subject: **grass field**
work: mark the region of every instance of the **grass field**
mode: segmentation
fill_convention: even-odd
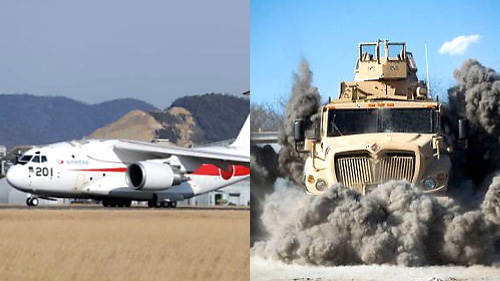
[[[0,280],[249,280],[249,225],[250,211],[182,210],[111,210],[107,209],[89,210],[0,210]]]

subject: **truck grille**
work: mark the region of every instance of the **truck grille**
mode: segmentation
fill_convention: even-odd
[[[380,156],[376,159],[369,154],[347,155],[341,155],[335,158],[335,166],[338,182],[351,187],[362,184],[373,184],[385,182],[391,180],[403,180],[412,181],[414,174],[414,167],[415,157],[413,153],[386,153]]]

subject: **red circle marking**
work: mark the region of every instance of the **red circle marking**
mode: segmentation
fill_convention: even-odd
[[[227,171],[228,170],[219,169],[220,175],[224,180],[228,180],[233,177],[234,171],[234,167],[235,166],[231,165],[229,170]]]

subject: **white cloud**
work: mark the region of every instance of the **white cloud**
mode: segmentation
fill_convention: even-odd
[[[439,51],[440,54],[444,54],[455,55],[463,54],[466,51],[470,44],[475,43],[480,39],[480,35],[474,34],[476,35],[463,36],[459,36],[450,41],[443,43]]]

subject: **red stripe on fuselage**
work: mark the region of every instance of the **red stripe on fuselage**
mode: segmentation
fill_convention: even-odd
[[[210,164],[202,164],[197,170],[190,174],[194,175],[213,176],[219,176],[220,174],[220,170],[217,166]],[[232,176],[242,176],[249,175],[250,173],[250,168],[244,166],[236,165],[231,167],[231,171],[235,170],[233,174],[232,172]]]
[[[127,170],[126,166],[121,168],[106,168],[88,169],[74,169],[70,171],[76,171],[93,172],[126,172]]]
[[[235,167],[235,171],[234,176],[242,176],[249,175],[250,173],[250,168],[243,166],[236,165],[238,166],[233,166]]]
[[[208,176],[220,176],[220,170],[217,166],[209,164],[202,164],[197,170],[190,174],[193,175]],[[124,167],[118,168],[106,168],[84,169],[74,169],[70,171],[94,172],[126,172],[128,168]],[[243,166],[237,165],[230,168],[235,171],[232,174],[232,176],[245,176],[250,174],[250,168]]]

